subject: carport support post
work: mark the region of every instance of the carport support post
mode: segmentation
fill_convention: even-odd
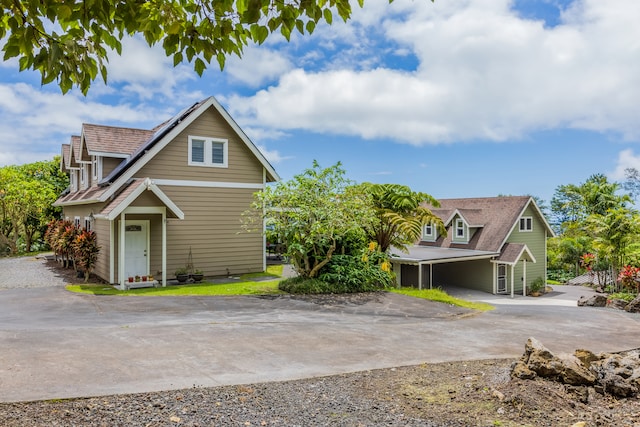
[[[523,259],[523,296],[526,296],[527,278],[526,271],[526,259]]]
[[[422,269],[423,265],[420,263],[418,263],[418,276],[419,290],[422,290],[422,279],[423,281],[422,274]]]
[[[432,276],[433,278],[432,272],[433,268],[433,264],[429,264],[429,289],[432,289]]]
[[[514,282],[515,268],[515,264],[512,264],[511,267],[511,298],[514,298]]]

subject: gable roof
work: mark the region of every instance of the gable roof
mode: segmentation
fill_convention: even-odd
[[[275,170],[262,153],[241,129],[217,100],[212,96],[185,109],[159,127],[149,139],[138,147],[136,151],[132,153],[130,157],[123,162],[98,184],[103,185],[113,183],[117,186],[120,181],[129,179],[182,131],[211,107],[217,110],[243,142],[260,162],[267,172],[267,181],[276,181],[280,179]]]
[[[463,218],[469,226],[477,229],[468,243],[464,244],[453,243],[448,235],[439,237],[436,242],[420,242],[421,245],[489,251],[496,252],[500,251],[514,228],[518,223],[520,217],[529,206],[533,206],[552,237],[554,233],[531,196],[504,196],[502,197],[475,198],[441,199],[439,208],[427,207],[447,225],[458,215]]]
[[[134,201],[145,191],[150,191],[155,194],[158,198],[167,208],[172,215],[180,219],[184,219],[184,214],[174,202],[149,178],[131,180],[121,192],[96,215],[97,218],[105,218],[109,220],[114,220]]]
[[[527,255],[525,258],[532,262],[536,263],[537,262],[535,258],[529,249],[526,244],[520,243],[506,243],[502,249],[499,257],[495,261],[512,265],[516,264],[521,259],[523,255]]]
[[[84,142],[89,153],[93,155],[104,154],[128,154],[122,162],[98,183],[99,187],[90,189],[65,196],[57,201],[54,205],[79,204],[102,202],[108,201],[119,193],[128,184],[135,174],[182,131],[210,108],[214,108],[222,117],[261,164],[266,172],[265,179],[270,182],[279,180],[280,178],[273,167],[258,148],[248,137],[214,97],[209,97],[184,109],[170,119],[157,126],[152,130],[146,130],[86,124],[83,125],[83,138],[77,137],[77,142],[72,138],[73,151],[79,156]],[[124,143],[119,138],[130,139]]]
[[[82,139],[87,149],[89,155],[93,155],[113,157],[126,157],[130,155],[154,133],[153,131],[141,129],[127,128],[90,124],[82,124]]]

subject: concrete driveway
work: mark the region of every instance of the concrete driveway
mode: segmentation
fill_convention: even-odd
[[[589,292],[578,288],[565,288],[548,297],[536,298],[519,297],[514,299],[451,289],[471,299],[489,299],[498,309],[487,313],[471,314],[466,310],[392,294],[374,296],[367,301],[333,305],[316,303],[288,297],[126,297],[77,295],[58,287],[0,289],[0,401],[20,401],[154,391],[182,388],[283,380],[421,363],[521,356],[526,338],[534,336],[552,350],[570,352],[577,348],[586,348],[596,351],[611,351],[640,347],[640,316],[614,310],[576,307],[574,293]]]

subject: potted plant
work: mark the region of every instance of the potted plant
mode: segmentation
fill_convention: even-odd
[[[196,269],[191,275],[191,277],[196,283],[202,281],[203,277],[204,277],[203,272],[202,270]]]
[[[545,286],[545,282],[543,278],[541,277],[537,277],[532,283],[529,287],[529,295],[534,297],[538,297],[544,293]]]
[[[143,275],[142,277],[142,281],[145,282],[148,280],[148,276],[147,275]]]
[[[141,281],[141,277],[138,275],[136,275],[135,278],[135,282],[139,282]]]
[[[188,269],[184,267],[180,268],[178,268],[175,272],[176,279],[177,279],[179,283],[183,283],[187,281],[189,277]]]
[[[133,276],[129,276],[128,278],[128,282],[131,283],[135,282],[134,281],[134,277]]]

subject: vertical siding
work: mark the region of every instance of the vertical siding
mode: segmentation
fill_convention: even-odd
[[[528,288],[536,278],[541,277],[546,280],[546,249],[545,226],[541,219],[530,205],[525,211],[523,216],[527,217],[532,217],[532,222],[533,228],[531,232],[523,232],[519,231],[519,221],[507,240],[510,243],[525,243],[537,261],[536,263],[528,262],[526,267],[527,283]],[[522,285],[523,269],[522,262],[519,262],[515,269],[515,286],[516,292],[522,292]]]
[[[199,117],[164,148],[137,173],[137,177],[151,177],[157,179],[212,181],[254,183],[262,183],[263,179],[262,172],[263,168],[258,160],[215,109],[211,107]],[[188,166],[188,135],[195,136],[228,139],[228,168],[215,167]]]

